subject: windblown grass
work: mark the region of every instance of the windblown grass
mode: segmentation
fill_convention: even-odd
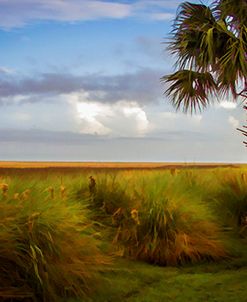
[[[142,280],[142,275],[137,277],[133,267],[141,267],[147,271],[147,288],[153,271],[159,270],[156,284],[166,284],[161,277],[165,271],[176,270],[178,280],[181,270],[196,271],[199,262],[207,270],[208,268],[233,270],[246,267],[246,243],[245,228],[241,221],[246,209],[246,168],[175,169],[170,168],[162,170],[83,170],[25,170],[9,173],[5,170],[0,179],[0,300],[13,301],[111,301],[119,300],[138,301],[138,297],[126,299],[125,294],[131,296],[127,289],[120,289],[121,279],[127,285],[131,277]],[[99,272],[108,257],[102,256],[117,248],[117,255],[123,255],[128,259],[140,260],[163,266],[179,266],[179,268],[160,268],[116,257],[115,271],[105,272],[99,275],[104,284],[98,287],[100,292],[90,293],[95,287]],[[158,296],[165,292],[164,288],[151,284],[159,291],[150,301],[157,301]],[[122,276],[123,267],[117,267],[122,262],[129,265],[127,276]],[[97,181],[94,190],[89,189],[89,175]],[[145,285],[141,283],[138,294]],[[116,288],[110,290],[111,284],[115,284]],[[104,279],[110,281],[105,287]],[[180,296],[173,301],[181,301]],[[140,301],[147,300],[144,295]],[[237,232],[228,231],[234,228]],[[131,288],[135,291],[135,283]],[[100,253],[98,247],[100,243]]]
[[[68,297],[84,298],[92,290],[97,272],[106,259],[98,250],[91,225],[87,220],[85,211],[80,204],[60,197],[55,198],[53,190],[35,190],[33,186],[26,198],[16,198],[8,192],[8,196],[3,195],[0,204],[0,279],[1,283],[0,290],[0,300],[8,299],[12,301],[28,298],[32,301],[60,301]],[[22,193],[18,193],[20,197]]]
[[[123,177],[124,173],[120,175],[116,174],[99,175],[96,179],[96,185],[95,192],[92,197],[92,205],[94,209],[100,209],[107,214],[112,215],[120,208],[127,208],[131,205],[131,200],[128,194],[128,179],[125,177]]]
[[[247,175],[246,171],[229,171],[221,176],[220,187],[217,194],[218,210],[221,212],[222,218],[225,224],[231,227],[240,234],[246,236],[247,234]]]
[[[181,179],[172,179],[167,175],[158,175],[152,180],[148,179],[143,180],[143,186],[136,190],[137,200],[136,207],[122,223],[118,230],[114,241],[120,244],[122,243],[123,253],[131,258],[144,260],[153,263],[161,265],[174,265],[183,264],[189,262],[195,263],[204,260],[219,260],[226,257],[227,253],[222,242],[222,234],[215,218],[209,207],[196,196],[190,192],[186,191],[187,187],[181,182]],[[132,214],[135,209],[135,215]]]

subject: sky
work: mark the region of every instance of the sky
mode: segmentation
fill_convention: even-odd
[[[47,161],[132,161],[165,162],[247,162],[246,148],[242,142],[244,138],[236,129],[245,123],[245,116],[241,102],[233,103],[231,99],[222,99],[200,114],[190,115],[175,111],[164,94],[166,87],[159,81],[162,76],[173,72],[174,59],[166,49],[166,44],[180,0],[4,0],[0,1],[0,160]],[[203,2],[210,5],[209,0]]]

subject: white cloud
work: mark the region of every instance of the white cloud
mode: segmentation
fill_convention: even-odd
[[[164,120],[164,122],[178,119],[179,118],[181,114],[173,112],[167,111],[159,113],[159,117]]]
[[[191,117],[192,118],[194,122],[199,123],[201,122],[203,117],[202,116],[201,114],[198,114]]]
[[[12,69],[2,66],[0,66],[0,74],[10,75],[15,73],[16,72]]]
[[[178,6],[182,1],[180,0],[138,0],[134,5],[136,8],[141,9],[153,7],[166,9],[168,8],[172,8],[176,9]]]
[[[223,101],[219,103],[219,107],[229,110],[232,110],[236,108],[237,107],[237,103],[235,102],[227,101]]]
[[[149,134],[156,136],[156,135],[161,136],[171,133],[188,132],[200,132],[202,128],[203,122],[202,124],[203,116],[198,114],[196,115],[187,115],[183,113],[179,112],[175,112],[170,108],[171,111],[161,111],[163,107],[154,107],[151,114],[148,109],[147,111],[149,115],[150,124],[153,126]]]
[[[192,115],[192,116],[184,114],[180,112],[175,112],[165,111],[160,113],[159,116],[165,120],[171,121],[172,120],[187,120],[189,122],[196,123],[200,123],[202,119],[202,115],[198,114]]]
[[[12,138],[7,135],[4,136],[6,141],[1,143],[0,157],[8,159],[47,159],[52,160],[58,151],[62,159],[73,160],[118,160],[193,161],[197,160],[218,161],[246,161],[246,151],[242,141],[242,136],[235,130],[240,120],[244,119],[241,107],[232,114],[223,109],[217,110],[212,108],[198,116],[191,116],[180,113],[176,113],[162,103],[160,106],[148,104],[143,107],[134,101],[124,100],[111,104],[87,100],[88,94],[82,91],[81,92],[54,96],[39,95],[43,102],[23,103],[21,107],[17,102],[10,106],[2,106],[0,114],[0,129],[12,129],[7,133],[13,133]],[[47,132],[41,135],[34,129],[43,129]],[[223,155],[219,152],[222,148],[223,144],[226,150]],[[20,130],[27,131],[21,136]],[[22,148],[24,157],[20,157]],[[98,134],[91,137],[87,134]],[[30,150],[23,150],[29,146]]]
[[[81,133],[94,134],[105,135],[110,133],[111,131],[109,128],[105,127],[102,123],[97,120],[97,117],[105,113],[105,110],[108,110],[108,108],[103,108],[106,107],[100,104],[94,103],[81,102],[77,102],[76,105],[76,110],[77,108],[78,115],[80,122],[80,127],[81,127],[80,131]]]
[[[158,21],[172,20],[175,16],[174,14],[170,13],[154,13],[150,15],[150,19]]]
[[[10,105],[8,104],[15,105],[19,105],[25,102],[28,102],[31,97],[32,99],[32,96],[31,95],[17,94],[18,95],[11,96],[1,97],[1,103],[5,105]]]
[[[133,10],[135,16],[139,17],[142,19],[146,20],[163,21],[171,20],[175,17],[175,13],[178,6],[181,2],[182,1],[176,0],[172,1],[168,0],[140,0],[135,2],[132,6]]]
[[[239,126],[239,122],[235,117],[231,116],[229,116],[228,121],[230,123],[233,128],[238,128]]]
[[[125,106],[127,107],[123,107],[123,112],[126,117],[135,119],[135,120],[137,124],[137,130],[139,135],[145,134],[146,130],[147,131],[149,126],[149,122],[147,118],[146,112],[136,104],[132,104],[130,105]]]
[[[33,21],[50,21],[73,22],[99,19],[103,18],[118,19],[127,18],[132,16],[146,20],[166,21],[171,19],[175,16],[170,10],[174,11],[181,2],[180,0],[173,1],[169,0],[158,0],[148,1],[144,0],[134,1],[131,3],[121,3],[111,0],[106,1],[100,0],[18,0],[0,0],[0,27],[6,29],[21,27]]]
[[[31,116],[30,113],[22,112],[17,112],[12,115],[12,119],[14,119],[17,123],[18,121],[23,122],[29,122],[31,120]]]
[[[113,104],[102,103],[88,99],[89,95],[87,92],[82,91],[63,95],[63,99],[68,101],[68,102],[74,109],[74,114],[79,127],[79,132],[82,133],[87,134],[110,135],[114,137],[121,137],[125,136],[140,137],[145,135],[149,131],[151,126],[149,122],[145,111],[137,102],[131,101],[121,100]]]
[[[0,27],[8,29],[22,26],[34,20],[38,21],[42,20],[75,22],[85,20],[91,20],[103,18],[108,18],[119,19],[127,17],[131,15],[131,5],[120,3],[115,3],[110,1],[88,0],[21,0],[0,0]]]

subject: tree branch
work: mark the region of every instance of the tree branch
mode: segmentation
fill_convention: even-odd
[[[246,88],[244,89],[238,93],[237,92],[237,96],[241,96],[247,98],[247,89]]]

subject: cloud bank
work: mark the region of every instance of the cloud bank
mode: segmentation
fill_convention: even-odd
[[[213,150],[208,141],[196,141],[192,138],[194,134],[177,132],[169,133],[166,139],[149,137],[145,138],[116,138],[112,139],[90,135],[85,135],[68,132],[56,132],[36,130],[22,131],[14,130],[6,131],[0,131],[0,138],[1,142],[0,157],[3,160],[34,160],[73,161],[153,161],[161,162],[164,161],[195,162],[200,161],[217,162],[246,162],[245,153],[240,153],[238,149],[239,145],[235,144],[228,140],[224,140],[224,148],[229,152],[222,152],[222,141],[215,142]],[[187,134],[190,138],[186,140]],[[239,154],[238,158],[235,154]]]
[[[157,102],[157,98],[162,96],[162,87],[159,81],[162,73],[156,70],[146,69],[141,69],[134,73],[129,73],[117,75],[88,74],[79,76],[71,74],[59,73],[46,73],[40,74],[35,77],[25,77],[20,78],[16,75],[11,77],[9,75],[0,77],[0,103],[5,104],[11,104],[13,102],[25,103],[23,102],[35,102],[42,101],[42,95],[55,95],[68,94],[76,92],[80,92],[83,96],[83,100],[105,103],[115,103],[122,100],[135,101],[141,104],[153,103]]]

